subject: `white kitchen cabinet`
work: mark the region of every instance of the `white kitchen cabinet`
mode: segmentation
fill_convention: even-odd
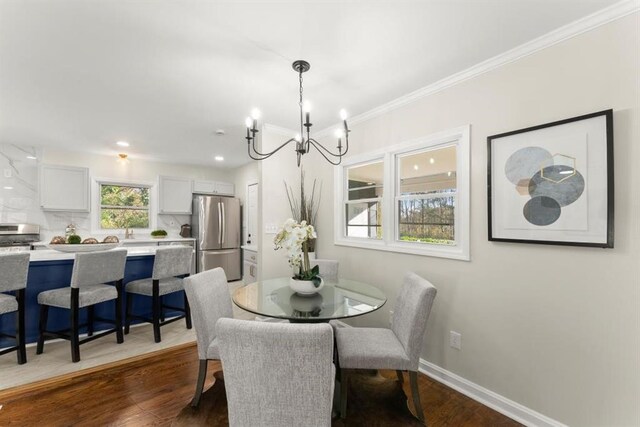
[[[244,257],[243,264],[243,283],[248,284],[258,281],[258,269],[257,252],[248,249],[244,249],[243,252]]]
[[[233,183],[221,182],[216,182],[215,188],[216,194],[223,195],[229,195],[233,196],[234,194],[234,185]]]
[[[178,177],[159,176],[158,196],[159,210],[159,214],[191,214],[192,210],[192,189],[193,183],[191,179]]]
[[[82,167],[59,166],[55,165],[41,165],[40,170],[40,205],[43,210],[48,211],[90,212],[90,186],[89,169]]]
[[[234,184],[232,183],[216,181],[196,180],[193,185],[193,193],[198,194],[225,195],[234,196]]]

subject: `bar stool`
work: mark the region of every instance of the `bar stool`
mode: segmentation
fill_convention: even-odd
[[[30,255],[27,251],[22,253],[16,253],[0,255],[0,315],[17,312],[16,331],[16,336],[0,333],[0,336],[16,339],[16,346],[10,347],[0,351],[0,355],[8,353],[12,351],[17,351],[18,364],[22,364],[27,363],[25,341],[25,290],[27,283],[27,279]],[[15,290],[15,296],[6,294],[3,292],[11,292]]]
[[[192,328],[190,308],[186,295],[184,295],[184,308],[163,305],[162,297],[175,292],[184,292],[183,277],[190,275],[192,264],[193,248],[184,246],[174,246],[170,247],[160,248],[156,251],[153,268],[152,277],[133,281],[126,284],[127,300],[124,333],[129,333],[131,319],[139,319],[153,324],[155,343],[161,342],[160,327],[172,322],[185,318],[187,330]],[[152,297],[152,318],[145,317],[132,314],[133,295]],[[166,308],[182,312],[185,314],[165,321],[164,310]]]
[[[76,253],[74,262],[70,287],[50,290],[39,293],[37,298],[40,308],[39,338],[37,345],[37,354],[43,353],[45,339],[52,337],[66,339],[71,342],[71,351],[73,363],[80,361],[80,345],[115,332],[118,344],[123,343],[122,322],[122,286],[124,275],[127,250],[116,250],[85,253]],[[49,307],[56,307],[70,310],[70,329],[63,331],[46,331]],[[115,320],[94,317],[94,305],[111,300],[115,300]],[[93,323],[95,319],[107,323],[114,324],[115,328],[93,335]],[[88,322],[85,326],[79,324],[79,308],[88,308]],[[80,341],[79,337],[79,328],[87,326],[88,337]],[[114,282],[115,286],[105,284]]]

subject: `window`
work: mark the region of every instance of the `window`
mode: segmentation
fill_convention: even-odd
[[[100,216],[99,220],[101,229],[142,228],[150,228],[150,222],[149,206],[150,190],[149,186],[112,184],[99,183],[100,205]]]
[[[379,161],[367,164],[355,166],[348,168],[348,175],[345,205],[345,216],[346,236],[351,237],[378,239],[382,239],[382,209],[383,183],[383,162]]]
[[[335,244],[342,245],[469,260],[469,127],[467,126],[410,142],[400,144],[372,153],[353,157],[343,162],[343,166],[336,168],[336,195],[341,211],[336,210]]]
[[[396,195],[398,234],[395,238],[401,241],[435,244],[455,245],[455,206],[457,182],[456,167],[456,146],[452,146],[397,156],[398,188]]]

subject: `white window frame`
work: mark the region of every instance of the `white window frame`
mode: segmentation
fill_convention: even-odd
[[[378,202],[379,200],[382,209],[383,219],[382,228],[384,234],[385,223],[384,225],[385,219],[384,201],[385,187],[383,181],[383,197],[378,197],[366,199],[349,200],[348,175],[344,181],[342,202],[343,218],[345,214],[345,209],[347,204],[352,204],[372,202]],[[375,163],[382,163],[384,168],[386,168],[386,164],[383,156],[378,156],[355,164],[351,164],[349,168],[364,166]],[[368,242],[373,241],[380,241],[384,239],[379,239],[367,237],[352,237],[354,236],[348,238],[350,239],[359,240]],[[347,226],[345,221],[342,226],[345,234]],[[386,169],[382,172],[386,175]]]
[[[361,248],[470,261],[470,125],[466,125],[359,155],[351,156],[334,169],[334,233],[334,245]],[[416,152],[444,148],[456,145],[456,183],[456,201],[454,215],[454,227],[455,245],[432,244],[419,242],[404,242],[398,240],[399,228],[397,201],[399,197],[398,161],[400,156]],[[383,219],[382,223],[383,239],[346,237],[345,203],[348,196],[348,168],[375,162],[381,159],[384,163],[383,197],[382,201]]]
[[[113,229],[105,229],[101,228],[101,223],[100,219],[101,207],[100,189],[101,185],[109,185],[143,187],[148,187],[150,192],[149,211],[149,228],[134,228],[135,232],[147,237],[150,232],[156,229],[157,225],[157,186],[155,182],[136,180],[126,180],[106,178],[94,178],[92,184],[92,208],[91,228],[93,234],[113,234],[124,233],[125,228]]]

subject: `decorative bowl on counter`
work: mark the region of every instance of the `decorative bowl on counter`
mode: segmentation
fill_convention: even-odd
[[[96,243],[94,244],[48,244],[47,248],[56,250],[62,252],[69,253],[86,252],[103,251],[113,249],[119,246],[121,243]]]

